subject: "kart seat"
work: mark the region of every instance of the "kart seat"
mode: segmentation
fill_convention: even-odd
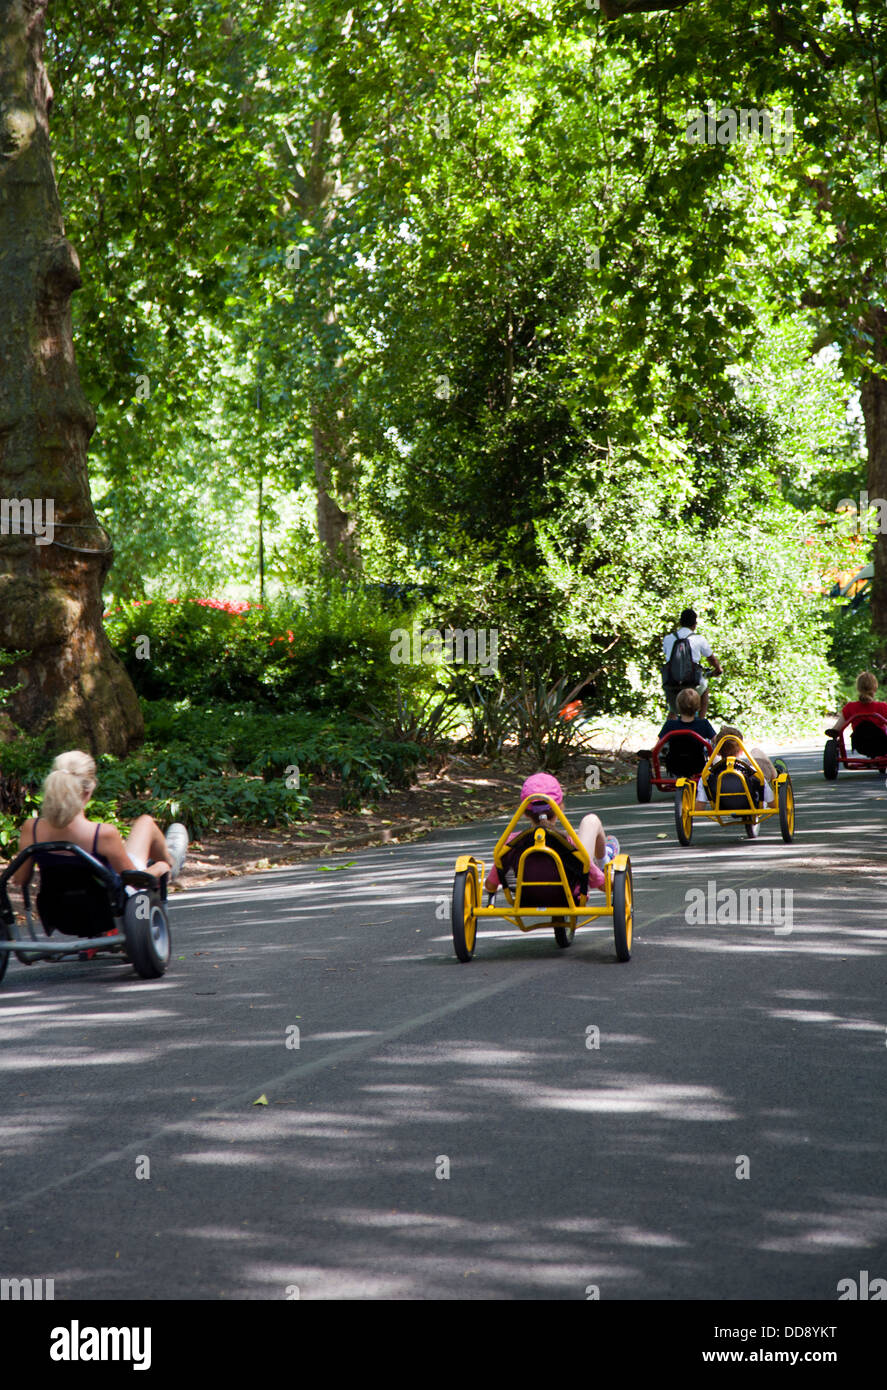
[[[759,779],[752,774],[746,775],[738,768],[724,768],[719,771],[716,764],[706,779],[706,791],[713,806],[725,812],[755,810],[762,804],[764,788]]]
[[[678,730],[668,733],[668,740],[662,748],[662,759],[669,776],[676,778],[698,776],[707,760],[709,749],[695,737],[685,737]]]
[[[572,900],[567,899],[555,863],[550,854],[534,849],[536,830],[534,826],[522,832],[505,850],[499,870],[500,879],[512,893],[515,891],[520,863],[524,854],[520,900],[522,906],[531,908],[574,907],[582,896],[587,896],[588,873],[579,857],[562,834],[546,827],[540,827],[543,831],[545,848],[554,852],[562,864],[567,881],[572,891]]]

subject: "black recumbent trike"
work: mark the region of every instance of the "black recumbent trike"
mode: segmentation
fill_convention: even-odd
[[[166,902],[168,874],[158,878],[143,870],[115,871],[76,844],[65,841],[45,841],[20,851],[0,875],[0,981],[4,977],[12,953],[24,965],[94,957],[100,953],[115,954],[130,962],[141,979],[162,977],[170,960],[171,944]],[[36,900],[36,924],[29,883],[22,886],[26,923],[18,922],[8,894],[12,876],[30,860],[36,861],[41,874]]]

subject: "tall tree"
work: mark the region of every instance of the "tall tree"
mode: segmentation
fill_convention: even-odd
[[[46,0],[0,0],[0,323],[0,507],[0,650],[17,655],[9,673],[14,690],[6,705],[5,732],[9,737],[9,718],[31,732],[50,728],[57,742],[85,745],[95,752],[126,752],[144,733],[138,702],[128,677],[112,652],[103,632],[101,586],[111,562],[111,545],[94,517],[85,456],[96,418],[80,387],[73,348],[69,297],[80,285],[79,261],[66,237],[51,159],[48,120],[53,95],[42,63]]]

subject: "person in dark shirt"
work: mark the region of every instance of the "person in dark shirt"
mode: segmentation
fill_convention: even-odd
[[[676,730],[688,730],[711,742],[715,740],[715,730],[708,720],[699,716],[700,696],[694,688],[684,688],[678,694],[676,704],[678,715],[665,721],[659,733],[660,740]],[[696,740],[677,738],[665,745],[661,751],[661,757],[670,776],[685,776],[694,775],[701,771],[707,756],[706,751]]]

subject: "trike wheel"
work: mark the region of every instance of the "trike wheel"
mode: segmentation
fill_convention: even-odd
[[[473,868],[457,872],[454,882],[452,908],[452,930],[455,953],[461,962],[471,961],[475,950],[477,921],[476,912],[478,904],[476,878]]]
[[[791,842],[793,838],[795,821],[794,810],[794,802],[792,785],[790,779],[783,783],[779,784],[778,790],[779,820],[782,837],[785,842]]]
[[[10,952],[4,951],[0,953],[0,982],[4,977],[8,967]],[[0,923],[0,940],[10,940],[13,938],[4,924]]]
[[[652,795],[652,772],[650,760],[642,757],[637,764],[636,785],[637,802],[642,803],[647,803],[651,801]]]
[[[613,888],[613,915],[615,944],[617,959],[621,962],[627,962],[631,957],[633,922],[633,899],[631,869],[630,864],[614,873]]]
[[[839,770],[839,753],[837,741],[830,738],[825,745],[823,753],[823,774],[826,780],[832,781],[837,779]]]
[[[746,837],[750,839],[758,839],[760,832],[760,821],[751,817],[744,817],[744,825]]]
[[[694,788],[690,783],[675,789],[675,820],[677,837],[679,842],[682,846],[690,846],[693,831],[692,818],[692,810],[694,802]]]
[[[555,926],[554,931],[555,939],[558,947],[563,948],[567,948],[572,944],[575,934],[575,927],[565,927]]]
[[[124,931],[127,955],[140,978],[158,978],[165,973],[171,954],[171,944],[168,920],[163,905],[159,902],[152,902],[150,895],[143,891],[130,896],[127,901],[124,916]]]

